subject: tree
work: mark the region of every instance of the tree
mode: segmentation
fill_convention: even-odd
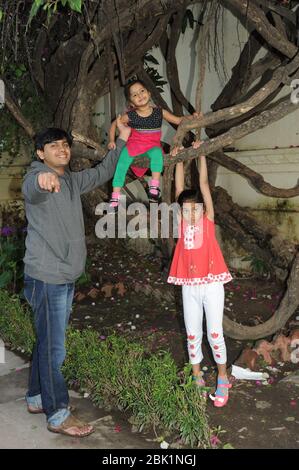
[[[208,155],[210,179],[216,210],[216,222],[246,250],[269,265],[280,279],[288,280],[285,295],[276,313],[267,323],[253,327],[245,327],[225,318],[225,332],[233,338],[259,338],[273,333],[283,326],[299,304],[298,280],[299,272],[299,257],[296,246],[281,239],[275,227],[260,223],[246,210],[238,206],[223,188],[215,186],[217,167],[223,166],[244,177],[259,192],[270,197],[289,198],[299,195],[299,182],[295,187],[287,189],[273,187],[259,174],[224,153],[236,140],[276,121],[298,109],[298,105],[290,100],[290,96],[274,101],[280,91],[299,77],[298,30],[299,8],[295,9],[297,2],[290,1],[226,0],[120,0],[116,1],[68,0],[38,0],[26,2],[19,0],[2,0],[0,10],[0,23],[3,48],[1,63],[1,76],[6,85],[6,108],[29,137],[33,135],[37,124],[44,117],[53,124],[71,130],[75,138],[73,153],[76,169],[101,158],[104,152],[94,126],[92,112],[95,101],[110,91],[111,116],[115,116],[115,87],[123,84],[132,74],[136,74],[145,81],[157,103],[168,109],[157,85],[165,84],[149,64],[152,57],[148,55],[151,48],[158,45],[164,56],[174,112],[182,114],[184,109],[191,113],[200,106],[206,59],[209,53],[208,38],[212,36],[223,7],[231,10],[248,30],[248,39],[223,90],[211,107],[212,111],[198,119],[183,121],[176,132],[175,143],[179,146],[187,135],[189,143],[194,136],[190,131],[205,128],[209,137],[196,152],[190,147],[181,152],[175,160],[165,156],[164,197],[167,202],[171,201],[174,162],[184,160],[191,179],[196,159],[201,152]],[[200,65],[196,104],[192,105],[181,91],[175,51],[179,38],[187,23],[195,22],[189,5],[199,4],[201,13],[198,21]],[[33,99],[44,105],[40,114],[26,112],[26,104]],[[267,50],[262,60],[254,60],[262,47]],[[24,90],[24,83],[29,85],[30,92]]]

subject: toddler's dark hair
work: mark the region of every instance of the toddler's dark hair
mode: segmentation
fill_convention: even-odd
[[[130,90],[133,85],[138,83],[147,90],[148,90],[147,86],[145,84],[142,80],[140,80],[136,77],[135,77],[131,80],[130,80],[125,84],[124,89],[124,94],[127,101],[131,100],[130,99]]]
[[[201,192],[198,188],[198,190],[189,189],[191,190],[185,190],[181,192],[179,196],[177,201],[180,206],[182,207],[185,202],[191,202],[200,203],[204,203],[204,200]]]
[[[38,133],[34,136],[34,142],[35,150],[44,150],[44,146],[55,141],[65,139],[68,143],[71,148],[73,140],[73,139],[71,135],[67,132],[62,129],[58,128],[47,128],[42,131]]]

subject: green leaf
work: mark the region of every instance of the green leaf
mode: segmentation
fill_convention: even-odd
[[[155,63],[153,64],[159,65],[159,63],[155,57],[150,54],[146,54],[145,59],[148,62]]]
[[[80,13],[81,13],[82,4],[82,0],[68,0],[69,5],[71,9]]]
[[[187,26],[188,21],[190,26],[193,30],[194,22],[195,22],[194,18],[193,13],[191,10],[187,9],[184,16],[182,20],[182,26],[181,24],[182,33],[184,34],[186,30]]]
[[[5,287],[12,281],[13,277],[13,273],[11,272],[5,272],[0,275],[0,288],[4,288]]]
[[[186,14],[185,14],[182,20],[182,22],[181,29],[183,34],[185,33],[187,25],[187,18]]]
[[[30,12],[29,18],[27,26],[29,25],[34,17],[37,13],[41,6],[44,2],[44,0],[35,0],[33,4],[32,5]]]
[[[4,255],[1,255],[0,258],[0,267],[7,261],[7,257],[4,253]]]
[[[18,78],[22,77],[23,73],[23,71],[19,68],[18,67],[15,71],[15,74],[17,78]]]
[[[0,23],[3,17],[3,11],[4,10],[0,9]]]
[[[2,250],[3,254],[7,256],[7,257],[11,257],[13,253],[17,250],[17,248],[13,243],[7,242],[2,244]]]
[[[234,447],[229,443],[228,443],[224,445],[223,448],[224,449],[234,449]]]
[[[193,12],[191,10],[187,9],[186,11],[186,15],[189,22],[190,27],[193,29],[194,24],[195,20],[194,19]]]

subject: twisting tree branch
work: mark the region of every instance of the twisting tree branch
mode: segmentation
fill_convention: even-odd
[[[276,333],[279,329],[283,328],[287,321],[294,313],[299,303],[299,291],[298,287],[299,279],[299,252],[293,262],[293,263],[287,283],[288,287],[282,300],[274,315],[270,317],[270,319],[263,323],[256,326],[249,327],[236,322],[230,319],[225,314],[223,323],[225,334],[232,338],[241,340],[246,339],[256,340]]]
[[[31,124],[25,117],[22,112],[20,108],[12,97],[6,83],[5,94],[5,104],[10,112],[23,129],[24,129],[28,136],[32,138],[34,136],[35,132],[32,125]]]
[[[196,150],[192,148],[186,149],[180,153],[175,158],[169,155],[165,155],[164,160],[165,166],[174,164],[180,161],[184,161],[195,158],[201,154],[208,155],[226,146],[231,146],[233,142],[243,137],[267,126],[270,124],[279,120],[291,113],[299,109],[298,104],[293,104],[290,100],[289,96],[286,96],[262,112],[243,123],[216,137],[202,143],[200,147]],[[143,166],[147,165],[147,158],[136,158],[135,163]]]
[[[284,55],[289,58],[293,58],[299,49],[291,42],[269,22],[263,10],[257,6],[255,2],[247,0],[222,0],[222,3],[227,6],[240,13],[244,19],[245,17],[250,25],[254,27],[259,34],[264,38],[266,42]]]
[[[232,74],[230,79],[223,89],[213,105],[212,106],[212,110],[214,111],[235,103],[241,95],[244,88],[244,83],[252,69],[251,64],[261,47],[261,41],[258,40],[256,31],[254,30],[249,36],[248,40],[244,46],[242,51],[236,64],[232,69]],[[233,99],[228,98],[233,96]]]
[[[229,156],[224,153],[224,152],[220,150],[212,154],[211,158],[222,166],[228,169],[233,172],[238,174],[246,179],[249,183],[252,186],[261,194],[271,197],[280,198],[288,198],[295,197],[299,195],[299,179],[296,185],[292,188],[287,189],[283,188],[277,188],[266,182],[265,181],[262,175],[254,171],[245,165]]]
[[[114,63],[112,50],[110,40],[107,40],[106,43],[106,49],[105,49],[107,65],[109,78],[110,102],[110,118],[112,122],[116,117],[116,99],[115,90],[114,69]]]
[[[192,129],[206,127],[210,126],[224,120],[232,119],[239,116],[244,115],[259,105],[279,87],[281,83],[288,84],[289,75],[298,69],[299,65],[299,55],[297,55],[289,65],[280,67],[274,71],[271,79],[251,97],[245,101],[237,105],[222,109],[213,113],[208,113],[203,117],[199,119],[184,119],[179,126],[177,133],[174,139],[174,145],[180,147],[183,140],[185,132]]]
[[[217,6],[217,1],[212,1],[209,6],[206,18],[204,18],[204,25],[200,28],[199,32],[199,36],[197,44],[197,58],[199,69],[199,73],[196,91],[196,95],[195,106],[196,112],[200,112],[202,108],[202,94],[205,76],[208,47],[209,30],[214,19]]]
[[[104,155],[105,153],[104,149],[98,143],[91,139],[87,137],[82,135],[75,131],[72,131],[72,135],[74,139],[75,142],[81,143],[96,150],[97,152],[97,157],[101,156],[99,155]]]
[[[194,111],[194,108],[181,91],[179,77],[176,55],[176,49],[180,37],[181,31],[182,20],[185,13],[185,9],[175,12],[172,18],[172,23],[170,27],[170,34],[169,38],[165,29],[160,41],[160,48],[165,59],[166,63],[166,69],[167,77],[170,87],[173,111],[177,115],[183,115],[182,105],[191,115]]]

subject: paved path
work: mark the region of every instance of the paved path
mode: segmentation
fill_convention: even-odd
[[[159,448],[159,444],[142,435],[132,433],[129,423],[124,419],[102,409],[95,407],[89,399],[85,399],[75,392],[70,392],[71,402],[76,408],[75,415],[92,423],[96,429],[95,433],[85,438],[80,439],[56,434],[49,432],[46,427],[46,420],[44,414],[32,415],[27,412],[24,396],[26,392],[29,372],[29,364],[13,353],[5,350],[5,363],[0,363],[0,449],[52,449],[56,448],[71,449],[150,449]]]

